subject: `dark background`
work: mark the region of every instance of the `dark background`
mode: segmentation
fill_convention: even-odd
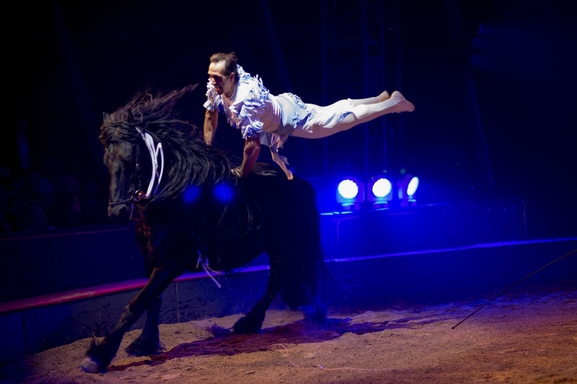
[[[399,0],[397,33],[401,32],[402,79],[399,88],[416,106],[416,112],[403,115],[403,129],[391,133],[394,150],[390,168],[403,168],[421,177],[420,203],[519,197],[526,202],[530,237],[560,237],[577,235],[577,199],[575,145],[576,30],[577,14],[569,1]],[[21,172],[15,138],[18,126],[25,120],[32,167],[49,177],[53,173],[70,173],[97,185],[99,195],[105,199],[108,181],[97,138],[102,112],[114,112],[136,93],[149,87],[162,91],[197,83],[200,87],[179,105],[182,115],[202,127],[204,97],[208,59],[211,53],[236,51],[240,63],[250,74],[259,74],[273,94],[292,90],[306,102],[322,104],[321,1],[267,1],[292,88],[285,90],[272,38],[265,27],[267,18],[260,0],[203,2],[177,0],[155,1],[120,0],[116,1],[48,1],[37,4],[20,2],[6,16],[5,76],[9,87],[5,89],[4,113],[8,116],[0,159],[15,173]],[[315,180],[337,176],[343,167],[323,168],[317,158],[323,143],[291,138],[281,153],[289,157],[296,173]],[[221,121],[216,144],[238,155],[242,146],[240,134]],[[480,132],[468,83],[473,78],[482,128]],[[484,138],[489,167],[481,155]],[[343,144],[339,159],[350,155]]]

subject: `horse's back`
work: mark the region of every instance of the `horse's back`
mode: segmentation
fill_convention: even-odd
[[[316,207],[315,191],[307,180],[297,177],[289,180],[276,164],[256,163],[249,175],[236,180],[236,196],[227,206],[219,220],[216,243],[220,259],[225,269],[235,268],[251,260],[263,252],[270,254],[274,249],[295,247],[301,239],[310,238],[320,242],[319,216]]]
[[[243,187],[260,200],[259,201],[266,205],[269,211],[280,217],[284,218],[283,222],[291,226],[299,226],[318,223],[318,213],[316,203],[316,193],[310,182],[305,179],[295,176],[292,180],[288,180],[284,172],[275,164],[262,163],[258,163],[253,167],[253,171],[246,179],[246,185]]]

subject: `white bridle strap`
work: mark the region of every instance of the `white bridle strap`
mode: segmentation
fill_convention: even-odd
[[[140,128],[136,127],[137,130],[140,134],[145,143],[150,155],[152,166],[151,178],[145,195],[140,196],[141,199],[147,199],[156,193],[162,179],[164,167],[164,155],[161,141],[156,146],[153,138],[148,132],[143,132]]]

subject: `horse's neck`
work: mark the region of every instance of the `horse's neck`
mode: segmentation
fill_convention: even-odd
[[[162,222],[170,222],[177,216],[181,216],[186,213],[185,210],[185,206],[182,200],[177,198],[178,199],[172,199],[154,200],[146,204],[141,207],[142,218],[147,221]]]

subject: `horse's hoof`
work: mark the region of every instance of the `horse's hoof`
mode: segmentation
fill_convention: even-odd
[[[302,308],[304,315],[305,321],[313,323],[319,325],[321,325],[325,323],[327,319],[327,308],[323,305],[315,305]]]
[[[157,337],[153,337],[148,340],[144,337],[141,336],[125,348],[125,351],[129,354],[135,356],[146,356],[155,355],[165,350],[164,346]]]
[[[250,321],[247,317],[243,317],[234,324],[233,329],[235,334],[255,334],[260,333],[262,326],[262,322],[256,322]]]
[[[80,363],[80,367],[84,372],[91,373],[99,373],[100,371],[99,364],[89,357],[87,357]]]

